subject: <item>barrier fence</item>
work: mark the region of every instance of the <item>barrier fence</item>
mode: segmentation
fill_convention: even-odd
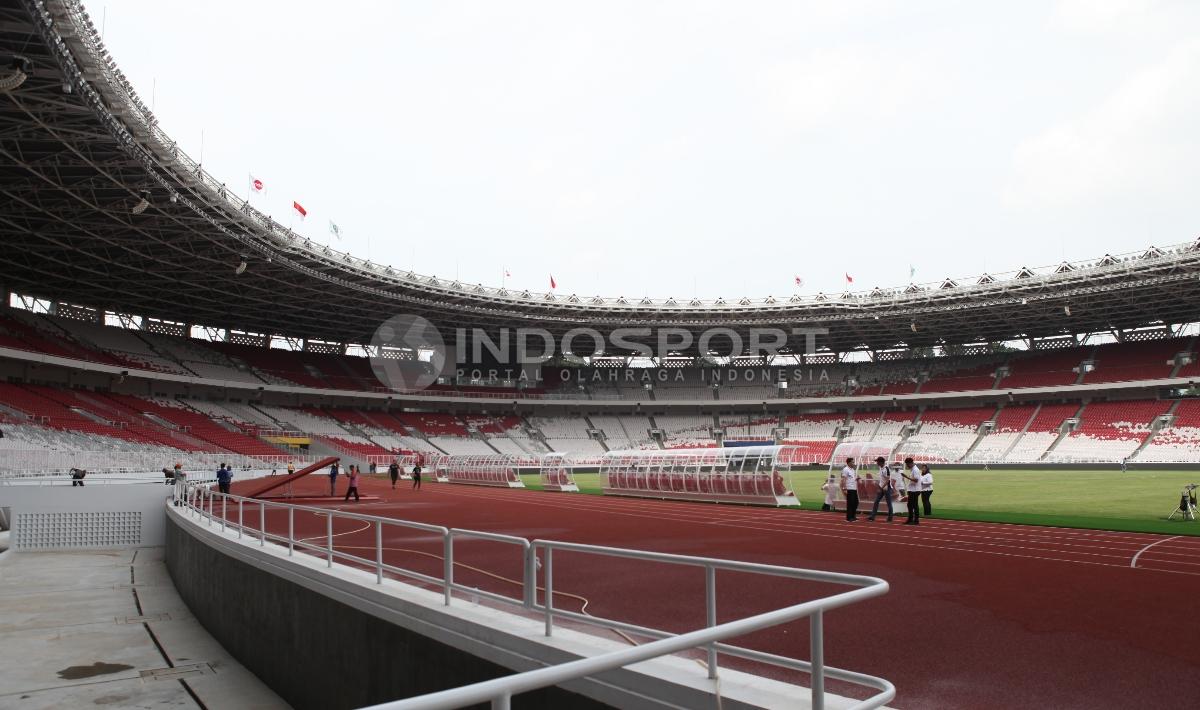
[[[595,627],[637,634],[656,640],[609,653],[435,693],[374,706],[376,710],[441,710],[490,701],[493,708],[508,709],[512,695],[559,684],[647,660],[695,649],[705,650],[707,675],[715,681],[719,676],[719,657],[724,655],[810,674],[810,707],[823,710],[827,677],[877,691],[851,707],[863,710],[880,707],[895,697],[895,687],[885,679],[825,665],[824,658],[824,613],[887,593],[888,583],[879,578],[753,563],[542,540],[454,528],[310,506],[303,506],[222,494],[200,484],[176,487],[175,498],[195,524],[221,528],[222,533],[236,532],[239,539],[248,537],[264,547],[269,541],[286,549],[289,557],[300,551],[325,560],[328,567],[339,561],[374,571],[376,584],[383,584],[387,574],[440,588],[445,606],[453,606],[456,593],[514,606],[542,615],[545,637],[553,636],[556,619],[567,619]],[[555,551],[599,557],[642,561],[704,569],[706,627],[681,634],[554,608]],[[718,624],[717,590],[718,572],[724,571],[848,586],[854,589],[728,622]],[[486,540],[512,546],[520,550],[522,561],[522,595],[519,599],[456,583],[454,576],[454,543],[466,539]],[[397,527],[441,536],[442,576],[438,577],[390,564],[384,561],[384,531]],[[807,617],[810,628],[810,660],[795,659],[728,644],[727,640]],[[375,534],[370,558],[335,548],[334,520],[366,522]],[[325,518],[325,535],[297,539],[295,524],[297,512]],[[267,511],[286,512],[287,534],[267,530]]]

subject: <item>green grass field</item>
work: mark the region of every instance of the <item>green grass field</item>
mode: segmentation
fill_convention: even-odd
[[[954,519],[1068,527],[1194,535],[1200,536],[1200,522],[1166,521],[1167,517],[1177,504],[1180,492],[1185,484],[1200,481],[1200,471],[1144,471],[1121,473],[1115,469],[1087,471],[1023,470],[935,470],[936,484],[932,502],[935,516]],[[805,509],[820,509],[824,493],[819,489],[827,472],[822,469],[787,474],[788,481]],[[575,474],[582,493],[600,494],[599,474]],[[537,475],[524,475],[523,479],[529,488],[539,489]]]

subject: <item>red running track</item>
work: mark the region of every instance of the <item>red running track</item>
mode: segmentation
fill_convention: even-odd
[[[335,508],[444,525],[517,535],[881,576],[892,585],[887,596],[830,613],[826,620],[826,660],[830,664],[883,676],[896,684],[899,695],[892,705],[903,708],[1127,708],[1136,703],[1155,708],[1194,707],[1200,648],[1195,602],[1200,596],[1200,538],[925,519],[917,528],[879,521],[848,524],[838,514],[429,484],[421,492],[369,479],[363,490],[382,499],[373,503],[333,503]],[[703,625],[703,580],[699,572],[621,560],[555,555],[555,589],[577,595],[554,601],[559,606],[577,608],[584,597],[590,613],[679,632]],[[722,573],[716,586],[721,621],[828,593],[832,588]],[[466,543],[456,548],[457,581],[517,596],[519,588],[470,568],[517,580],[521,575],[517,552],[493,543]],[[440,576],[440,541],[396,531],[386,537],[387,562]],[[738,644],[794,657],[807,658],[807,624],[802,622],[738,640]],[[347,521],[336,523],[337,547],[369,558],[375,534]],[[296,522],[303,535],[323,536],[326,523],[316,517]],[[285,518],[272,514],[267,525],[285,532]]]

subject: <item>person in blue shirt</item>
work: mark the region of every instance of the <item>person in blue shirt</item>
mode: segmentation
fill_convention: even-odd
[[[336,495],[336,481],[339,474],[339,467],[336,461],[331,466],[329,471],[330,485],[330,495],[331,497]]]
[[[219,491],[224,494],[229,494],[233,474],[232,471],[227,464],[222,463],[217,473],[217,479]]]

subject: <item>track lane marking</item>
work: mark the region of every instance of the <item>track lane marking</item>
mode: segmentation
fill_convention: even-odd
[[[530,499],[523,499],[522,504],[560,509],[567,508],[600,514],[617,514],[632,516],[631,510],[646,514],[636,516],[662,520],[703,524],[751,522],[779,526],[773,529],[805,535],[815,530],[838,531],[839,537],[851,539],[844,534],[850,530],[840,524],[829,522],[826,515],[808,516],[807,521],[819,516],[823,520],[815,526],[796,519],[785,520],[780,516],[770,520],[755,518],[717,516],[704,514],[699,511],[659,510],[652,513],[653,506],[630,506],[611,501],[614,505],[601,506],[597,505],[579,506],[558,504]],[[1102,557],[1124,560],[1134,550],[1091,543],[1086,545],[1061,541],[1045,536],[1033,536],[1027,540],[1015,540],[998,536],[970,535],[952,530],[946,531],[940,523],[927,523],[928,527],[920,534],[926,539],[942,539],[952,549],[959,549],[963,546],[976,545]],[[880,536],[889,526],[885,523],[879,526],[864,525],[852,538],[867,542],[892,540]],[[488,495],[481,492],[457,492],[445,491],[445,495],[458,496],[475,500],[502,500],[504,494]],[[1116,554],[1061,549],[1065,547],[1110,551]],[[1182,553],[1164,553],[1184,557],[1189,557]]]
[[[1137,568],[1137,562],[1143,553],[1156,546],[1182,537],[1183,536],[1175,536],[1169,537],[1147,545],[1138,551],[1133,557],[1130,564],[1130,568]]]

